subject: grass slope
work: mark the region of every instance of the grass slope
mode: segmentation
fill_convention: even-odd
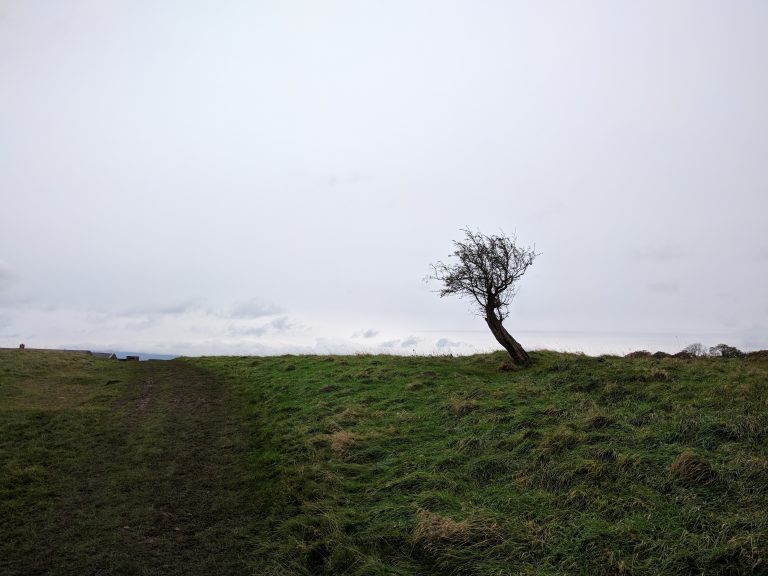
[[[753,574],[768,573],[768,361],[764,358],[695,360],[591,357],[539,352],[525,370],[511,370],[501,354],[457,358],[368,356],[201,358],[168,362],[122,363],[66,355],[9,351],[0,353],[0,574]]]
[[[258,472],[258,532],[269,536],[253,541],[265,574],[741,574],[766,573],[768,526],[768,366],[765,360],[703,360],[595,358],[553,353],[534,353],[531,368],[510,372],[502,354],[455,358],[358,356],[354,357],[210,358],[195,362],[223,376],[237,389],[256,427],[250,467]]]

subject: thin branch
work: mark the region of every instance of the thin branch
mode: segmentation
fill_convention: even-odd
[[[454,241],[454,251],[452,255],[457,261],[450,265],[440,261],[431,265],[432,273],[427,279],[442,281],[443,287],[439,292],[441,297],[454,294],[471,297],[477,305],[479,314],[485,316],[492,313],[502,322],[508,315],[508,307],[516,293],[516,284],[532,264],[538,255],[533,248],[517,246],[515,236],[509,237],[503,234],[488,236],[465,227],[462,231],[465,235],[464,241]]]

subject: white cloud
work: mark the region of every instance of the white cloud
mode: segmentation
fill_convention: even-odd
[[[237,337],[242,336],[248,336],[261,337],[270,334],[276,334],[288,332],[296,326],[291,322],[287,316],[281,316],[270,321],[270,322],[254,326],[245,324],[231,325],[227,331],[228,335]]]
[[[154,315],[152,316],[146,316],[129,321],[125,323],[125,328],[129,331],[139,331],[146,330],[155,326],[160,322],[160,316]]]
[[[261,337],[270,332],[270,326],[268,325],[252,326],[231,326],[227,332],[229,336],[236,337],[248,336]]]
[[[176,303],[170,303],[162,305],[154,305],[135,307],[130,308],[126,311],[126,315],[168,315],[168,316],[185,314],[194,311],[199,310],[201,307],[193,301],[184,301]]]
[[[283,313],[285,311],[282,307],[278,306],[273,303],[257,298],[252,299],[236,304],[229,313],[229,317],[234,318],[248,319],[264,317]]]
[[[361,338],[366,339],[370,339],[374,338],[379,335],[379,331],[372,328],[355,332],[352,336],[353,339]]]
[[[369,339],[373,338],[379,334],[379,331],[374,329],[368,329],[364,331],[361,334],[364,339]]]
[[[295,326],[289,320],[288,316],[282,316],[275,319],[270,322],[270,326],[277,332],[284,332],[290,330]]]

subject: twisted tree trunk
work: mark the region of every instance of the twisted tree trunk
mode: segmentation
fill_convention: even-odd
[[[503,326],[501,319],[500,321],[493,310],[487,312],[485,319],[492,333],[496,339],[506,350],[509,354],[514,364],[519,365],[523,365],[528,363],[530,358],[526,351],[521,346],[507,331]]]

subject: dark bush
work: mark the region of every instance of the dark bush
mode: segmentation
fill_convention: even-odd
[[[630,353],[625,356],[627,358],[640,358],[651,357],[651,353],[649,351],[645,350],[641,350],[639,351],[635,351]]]
[[[682,359],[690,359],[694,358],[693,354],[685,350],[684,350],[672,355],[673,358]]]
[[[709,356],[728,358],[739,358],[744,356],[743,352],[735,347],[724,344],[717,344],[719,345],[709,348]]]

